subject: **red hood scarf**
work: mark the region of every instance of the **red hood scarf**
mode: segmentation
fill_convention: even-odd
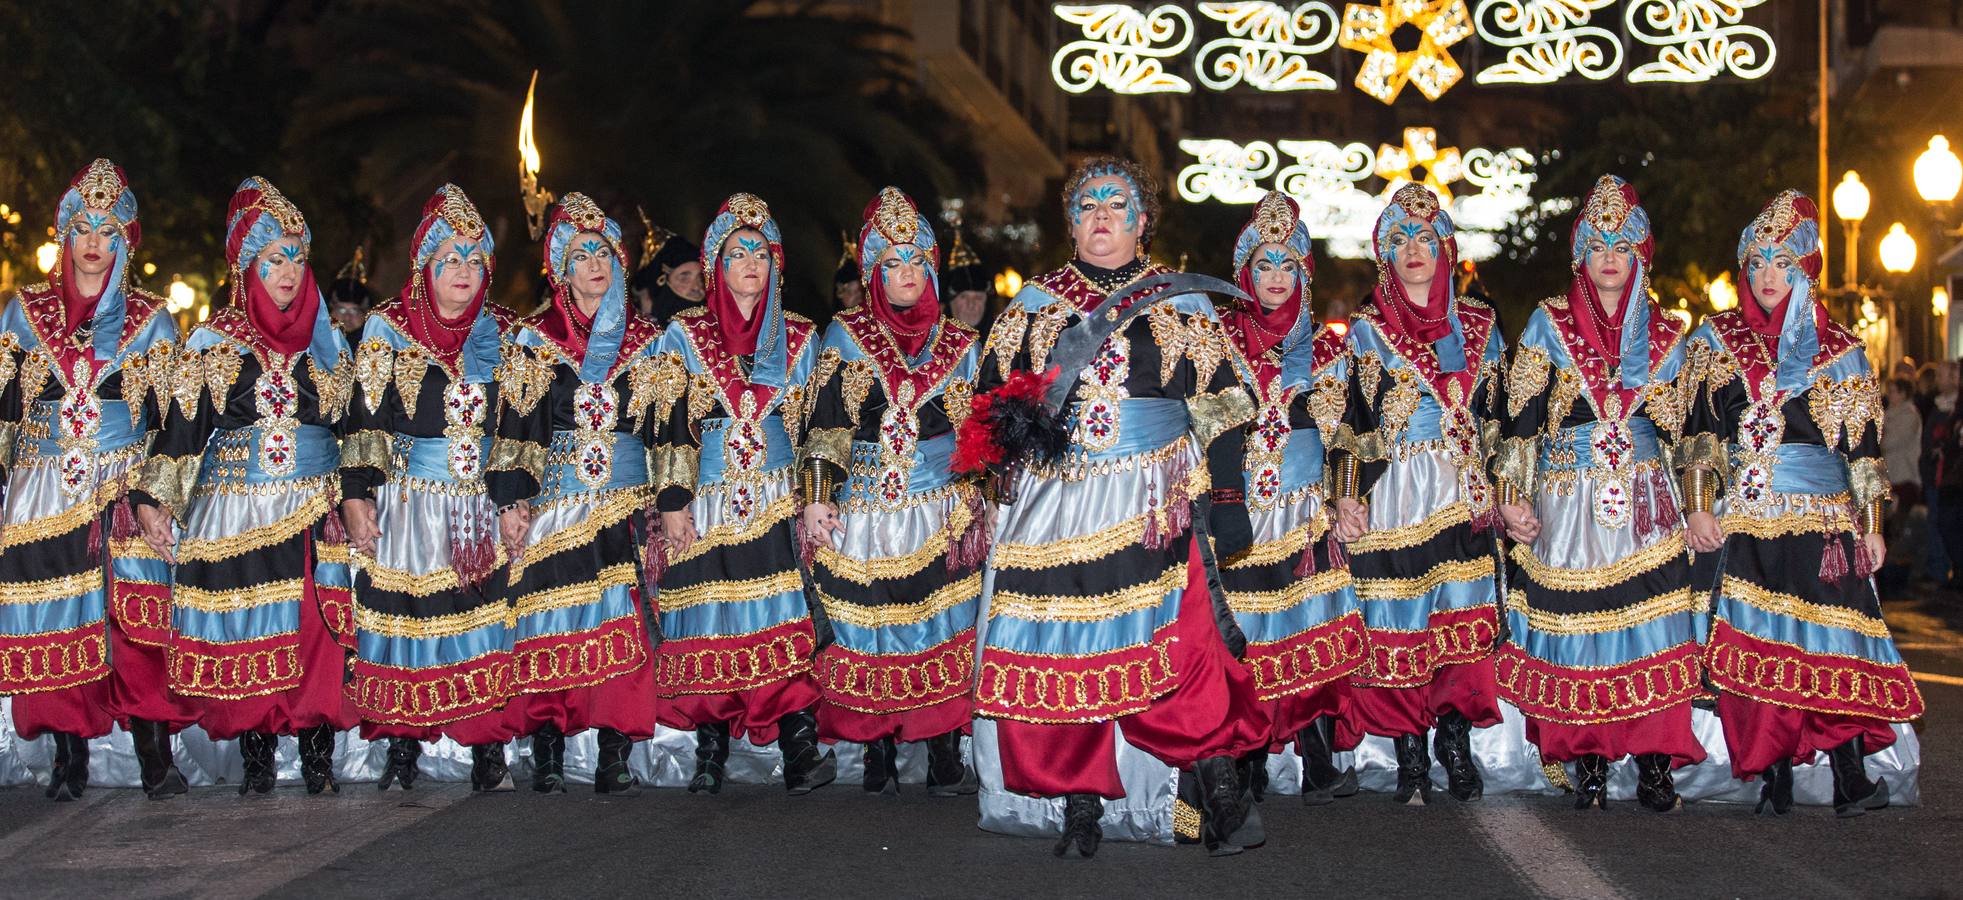
[[[1313,277],[1314,263],[1308,252],[1309,236],[1301,221],[1296,200],[1272,190],[1258,204],[1254,214],[1239,236],[1235,252],[1236,280],[1241,289],[1256,300],[1252,303],[1240,302],[1230,314],[1229,326],[1236,332],[1246,359],[1256,364],[1267,351],[1287,338],[1308,311],[1305,292]],[[1271,243],[1282,245],[1299,266],[1296,288],[1288,299],[1272,310],[1262,304],[1256,291],[1254,266],[1260,246]]]
[[[402,292],[401,318],[411,337],[440,356],[453,369],[489,294],[494,268],[494,243],[481,215],[463,191],[453,184],[445,184],[426,202],[412,242],[413,266],[411,275]],[[456,318],[443,317],[433,298],[434,267],[441,244],[453,237],[461,243],[474,243],[484,256],[485,273],[483,283],[462,314]]]
[[[254,259],[270,243],[292,237],[300,242],[303,255],[310,242],[310,231],[299,211],[271,184],[259,176],[246,179],[235,192],[228,209],[227,256],[231,261],[232,305],[244,309],[252,328],[266,347],[279,354],[290,356],[306,349],[310,345],[321,306],[321,296],[310,268],[303,265],[302,280],[296,297],[286,309],[280,309],[260,279]]]
[[[859,244],[860,280],[867,293],[867,308],[892,336],[906,359],[911,360],[926,343],[940,317],[934,237],[930,224],[909,197],[895,187],[886,187],[866,206]],[[906,308],[895,307],[887,297],[878,259],[888,246],[916,247],[927,284],[917,302]]]
[[[739,193],[729,198],[719,211],[701,248],[707,307],[719,330],[725,352],[736,357],[754,354],[774,298],[784,259],[781,241],[774,237],[768,209],[761,199],[746,193]],[[733,296],[721,277],[722,244],[734,231],[747,228],[764,235],[770,254],[770,264],[766,291],[747,317],[742,314]],[[728,228],[719,230],[717,226],[726,214],[731,217]]]
[[[1573,275],[1568,297],[1578,335],[1608,366],[1611,387],[1618,385],[1623,342],[1623,330],[1630,302],[1650,303],[1645,288],[1654,250],[1654,235],[1634,188],[1614,175],[1603,175],[1589,194],[1571,230],[1571,266]],[[1634,243],[1636,272],[1632,272],[1623,289],[1617,310],[1609,314],[1586,270],[1587,243],[1592,237],[1612,246],[1621,239]]]
[[[1449,312],[1457,253],[1454,227],[1433,193],[1422,185],[1413,183],[1399,188],[1378,223],[1373,244],[1379,269],[1378,285],[1374,290],[1375,305],[1390,327],[1427,345],[1434,344],[1452,332]],[[1408,219],[1433,226],[1439,246],[1436,270],[1429,287],[1427,305],[1421,310],[1411,302],[1395,272],[1395,263],[1388,243],[1389,231]],[[1468,355],[1477,351],[1467,348]]]
[[[573,242],[583,234],[591,234],[604,241],[614,258],[614,279],[609,288],[609,297],[624,301],[625,291],[624,277],[632,268],[621,239],[620,227],[605,215],[596,203],[584,194],[569,191],[553,208],[546,227],[545,263],[554,287],[551,308],[545,311],[539,324],[539,331],[567,352],[575,362],[583,363],[595,320],[607,300],[590,315],[580,311],[567,278]]]
[[[113,290],[126,303],[129,291],[127,268],[141,237],[136,201],[122,169],[106,159],[97,159],[74,176],[58,207],[56,227],[62,236],[51,286],[62,304],[62,336],[70,335],[95,319],[105,295]],[[82,293],[74,266],[75,225],[91,228],[90,216],[99,216],[120,233],[110,247],[114,259],[99,289],[89,294]],[[64,369],[72,363],[72,342],[62,341],[52,343]],[[120,335],[109,335],[109,341],[120,341]]]

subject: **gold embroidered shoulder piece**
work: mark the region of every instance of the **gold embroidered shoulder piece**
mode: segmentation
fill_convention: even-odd
[[[1011,371],[1014,357],[1021,347],[1028,326],[1028,314],[1026,308],[1019,303],[1011,302],[998,317],[984,345],[983,355],[984,359],[992,356],[996,362],[998,378],[1006,379]]]
[[[1872,422],[1878,430],[1881,426],[1882,412],[1876,379],[1870,375],[1858,375],[1839,381],[1830,380],[1824,373],[1815,380],[1808,391],[1809,411],[1827,446],[1849,449],[1860,442],[1868,424]]]
[[[405,415],[412,420],[415,416],[422,382],[427,372],[430,362],[420,347],[411,344],[399,351],[394,358],[394,378],[396,388],[403,404]]]
[[[1561,368],[1554,376],[1555,384],[1550,400],[1547,414],[1549,427],[1559,429],[1572,410],[1574,405],[1581,397],[1583,386],[1581,377],[1572,368]]]
[[[1048,356],[1072,311],[1069,305],[1061,300],[1042,308],[1029,328],[1029,346],[1032,371],[1041,372],[1046,370]]]
[[[670,351],[636,363],[635,373],[639,376],[633,385],[636,393],[634,404],[637,409],[644,408],[638,393],[645,389],[647,393],[646,406],[650,408],[657,422],[664,422],[671,416],[674,406],[687,393],[688,373],[679,353]]]
[[[311,354],[307,355],[308,372],[317,392],[323,417],[330,422],[338,422],[344,417],[351,399],[353,379],[353,368],[346,352],[340,354],[333,368],[322,370]]]
[[[53,358],[44,346],[38,346],[27,354],[22,366],[21,375],[22,394],[23,402],[32,402],[40,398],[53,369]]]
[[[552,375],[550,364],[541,359],[530,350],[514,342],[506,345],[494,376],[497,380],[502,401],[522,415],[529,415],[549,391]]]
[[[1536,347],[1524,346],[1517,349],[1506,384],[1507,408],[1509,417],[1519,417],[1528,403],[1547,388],[1551,367],[1551,361],[1545,352]],[[1543,426],[1550,430],[1559,428],[1558,422],[1549,421]]]
[[[1681,375],[1678,379],[1667,382],[1652,382],[1646,390],[1643,402],[1646,415],[1673,441],[1681,436],[1684,423],[1687,417],[1691,394],[1695,390],[1694,381]]]
[[[1218,322],[1204,316],[1193,316],[1188,321],[1185,340],[1185,355],[1192,361],[1196,375],[1196,390],[1203,390],[1211,381],[1217,369],[1229,356],[1229,348],[1224,329]]]
[[[944,409],[954,431],[958,432],[971,412],[974,392],[973,384],[968,380],[956,378],[950,381],[944,390],[942,397]]]
[[[1423,397],[1417,374],[1410,367],[1399,367],[1389,371],[1394,383],[1385,394],[1379,411],[1380,421],[1379,431],[1390,440],[1396,440],[1404,431],[1410,418],[1417,410]]]
[[[122,378],[121,388],[132,428],[136,427],[142,418],[143,406],[146,396],[157,392],[160,407],[168,408],[169,392],[166,385],[172,370],[174,345],[167,340],[155,342],[146,352],[131,354],[121,366]],[[7,369],[0,381],[0,389],[11,376],[12,360],[10,353],[0,366]]]
[[[1715,408],[1717,394],[1740,376],[1740,367],[1734,355],[1720,347],[1708,351],[1708,360],[1703,368],[1703,382],[1706,388],[1710,404]]]
[[[168,384],[169,399],[159,395],[160,402],[166,407],[162,412],[168,415],[167,400],[175,399],[180,413],[186,420],[194,420],[199,412],[198,399],[205,385],[203,353],[188,348],[176,353]],[[30,374],[24,370],[22,378],[24,387]],[[28,360],[29,368],[33,367],[34,358],[31,354]]]
[[[1366,402],[1375,402],[1383,369],[1381,358],[1375,351],[1368,351],[1356,358],[1357,376],[1362,395]]]
[[[19,356],[22,351],[18,338],[11,332],[0,332],[0,392],[10,383],[19,371]],[[33,398],[23,398],[25,402]],[[168,344],[167,340],[159,344]]]
[[[841,363],[841,354],[836,348],[828,347],[819,353],[815,361],[812,375],[808,383],[811,392],[814,396],[823,391],[837,372]]]
[[[691,426],[699,422],[715,408],[720,389],[712,375],[697,372],[693,375],[690,381],[687,398],[687,418]]]
[[[797,434],[804,428],[808,412],[805,387],[801,384],[792,384],[783,391],[778,406],[778,414],[791,434]]]
[[[371,415],[378,414],[393,374],[394,351],[386,341],[379,338],[372,338],[361,343],[355,362],[353,377],[362,386],[364,406]]]
[[[851,421],[855,427],[860,424],[863,410],[873,384],[878,377],[872,361],[862,358],[844,363],[842,369],[842,388],[844,405]]]
[[[1318,430],[1325,435],[1333,435],[1337,433],[1346,408],[1348,396],[1347,383],[1326,370],[1311,386],[1307,402],[1307,409]]]
[[[1168,384],[1180,358],[1187,353],[1190,334],[1177,310],[1169,303],[1155,303],[1146,314],[1154,340],[1160,354],[1161,369],[1160,374],[1162,387]],[[1206,382],[1202,377],[1201,384]]]
[[[203,355],[203,374],[214,409],[223,409],[229,399],[231,390],[241,369],[244,357],[239,346],[228,341],[207,348]]]

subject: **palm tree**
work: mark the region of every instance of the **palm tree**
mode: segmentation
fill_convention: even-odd
[[[536,248],[528,247],[515,186],[517,121],[528,77],[538,69],[536,132],[548,188],[589,192],[636,233],[633,204],[642,204],[656,222],[691,231],[700,229],[726,195],[744,189],[766,198],[784,229],[792,283],[816,286],[834,266],[839,229],[857,230],[862,207],[882,184],[898,184],[926,203],[978,180],[966,140],[943,112],[919,93],[910,58],[894,49],[905,36],[875,22],[757,2],[631,3],[506,1],[369,2],[330,10],[322,20],[323,50],[333,54],[298,102],[286,143],[316,174],[331,174],[356,195],[405,223],[427,192],[446,179],[466,187],[495,228],[510,272],[530,271]],[[529,277],[499,279],[506,300],[530,293]]]

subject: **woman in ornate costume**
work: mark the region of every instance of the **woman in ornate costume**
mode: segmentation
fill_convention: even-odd
[[[783,310],[780,284],[783,256],[779,228],[761,199],[741,192],[727,199],[701,242],[707,303],[679,313],[662,338],[655,415],[664,421],[654,475],[663,545],[652,557],[658,572],[662,633],[658,685],[661,723],[697,732],[697,764],[689,791],[720,791],[732,735],[763,744],[776,739],[783,756],[785,786],[793,794],[806,793],[836,779],[836,756],[819,745],[814,707],[821,696],[811,669],[821,642],[801,572],[795,525],[802,507],[793,441],[802,428],[819,337],[811,321]]]
[[[1888,804],[1887,782],[1867,779],[1863,758],[1894,743],[1893,724],[1922,715],[1923,699],[1888,633],[1871,577],[1885,550],[1880,528],[1890,485],[1880,455],[1880,392],[1859,338],[1829,318],[1817,285],[1822,266],[1818,209],[1809,197],[1789,190],[1775,198],[1741,235],[1737,254],[1750,299],[1706,319],[1691,337],[1689,366],[1700,378],[1686,426],[1684,493],[1691,547],[1697,552],[1695,584],[1716,589],[1705,667],[1720,692],[1718,708],[1736,778],[1764,777],[1759,810],[1784,814],[1793,803],[1793,766],[1824,750],[1830,755],[1836,812],[1850,817]]]
[[[897,740],[927,740],[929,753],[928,792],[937,796],[974,792],[960,756],[960,737],[970,721],[974,639],[986,535],[978,485],[950,476],[956,424],[970,411],[978,339],[973,329],[941,314],[932,226],[905,194],[889,186],[868,206],[858,246],[866,302],[837,316],[827,333],[811,385],[812,408],[802,454],[803,534],[815,546],[813,582],[837,636],[816,662],[824,706],[818,720],[823,738],[866,743],[864,786],[867,791],[897,790]]]
[[[1634,755],[1639,803],[1661,812],[1680,806],[1670,770],[1701,761],[1706,754],[1692,731],[1690,702],[1700,689],[1697,605],[1666,450],[1680,439],[1692,379],[1683,379],[1683,327],[1651,301],[1647,282],[1654,244],[1650,224],[1633,188],[1615,176],[1602,176],[1584,203],[1571,234],[1573,276],[1567,294],[1541,302],[1520,337],[1506,386],[1507,422],[1496,465],[1501,514],[1512,537],[1519,578],[1506,601],[1510,635],[1495,662],[1500,695],[1527,714],[1527,733],[1544,760],[1576,763],[1576,807],[1606,806],[1610,762]]]
[[[522,321],[498,373],[501,403],[488,480],[503,540],[513,553],[507,588],[514,626],[510,720],[517,733],[532,735],[534,791],[564,791],[563,755],[565,735],[598,727],[597,793],[634,793],[639,787],[627,764],[633,741],[652,737],[654,730],[653,660],[643,607],[640,547],[634,536],[649,500],[648,447],[656,422],[648,417],[657,331],[629,308],[625,295],[628,265],[619,225],[583,194],[567,193],[548,219],[544,256],[553,291],[551,302]]]
[[[167,378],[171,399],[168,414],[131,497],[147,542],[174,566],[167,671],[169,688],[197,706],[197,722],[213,739],[238,739],[244,770],[238,792],[268,793],[274,786],[277,735],[296,734],[307,792],[339,791],[331,775],[336,734],[358,721],[342,691],[346,648],[352,645],[348,546],[334,511],[338,498],[339,428],[352,389],[353,358],[343,335],[330,319],[308,263],[311,233],[298,209],[266,180],[253,176],[240,184],[228,208],[226,244],[231,303],[188,337]],[[181,529],[173,548],[172,521]]]
[[[983,351],[975,410],[962,425],[957,470],[989,467],[1000,509],[977,684],[976,713],[994,719],[1004,786],[1015,794],[1066,798],[1056,854],[1094,855],[1101,837],[1102,800],[1126,797],[1117,762],[1117,736],[1175,769],[1194,771],[1205,824],[1193,830],[1217,853],[1261,842],[1237,763],[1269,742],[1265,710],[1255,698],[1253,675],[1235,658],[1241,638],[1222,599],[1209,590],[1213,557],[1226,560],[1247,549],[1253,537],[1243,496],[1243,428],[1254,412],[1211,303],[1203,295],[1132,283],[1171,272],[1145,256],[1159,212],[1155,186],[1137,164],[1107,157],[1088,160],[1068,179],[1063,197],[1077,252],[1070,264],[1029,281],[997,321]],[[1041,402],[1059,376],[1074,383],[1062,408],[1047,408],[1036,441],[1020,441],[1014,411]],[[1052,359],[1052,350],[1075,342],[1086,335],[1082,358]],[[1109,298],[1122,306],[1097,312]]]
[[[1474,800],[1483,794],[1483,782],[1470,750],[1470,729],[1500,722],[1491,656],[1498,629],[1495,572],[1499,520],[1487,471],[1487,457],[1497,437],[1502,344],[1491,308],[1451,289],[1457,253],[1453,222],[1434,194],[1420,184],[1400,187],[1374,227],[1374,249],[1380,275],[1372,302],[1357,314],[1349,334],[1355,388],[1346,406],[1347,426],[1338,434],[1335,480],[1339,518],[1367,515],[1368,533],[1349,545],[1351,568],[1368,627],[1371,656],[1354,681],[1356,718],[1365,732],[1393,738],[1399,767],[1395,801],[1423,804],[1431,796],[1425,734],[1436,724],[1435,748],[1455,799]]]
[[[1325,434],[1336,435],[1349,389],[1348,358],[1343,336],[1334,329],[1320,329],[1311,308],[1310,285],[1313,273],[1309,234],[1293,198],[1270,191],[1236,241],[1234,260],[1238,286],[1254,299],[1221,316],[1230,343],[1251,376],[1258,409],[1247,429],[1245,475],[1255,543],[1251,552],[1221,568],[1227,599],[1248,642],[1246,656],[1260,701],[1268,705],[1273,747],[1295,741],[1303,762],[1303,800],[1317,805],[1357,792],[1354,771],[1338,772],[1331,754],[1354,746],[1336,744],[1334,724],[1350,712],[1348,678],[1365,660],[1364,623],[1340,543],[1360,536],[1360,521],[1332,522],[1324,493]]]
[[[494,239],[478,211],[458,186],[445,184],[428,200],[412,240],[411,275],[399,298],[369,314],[358,350],[342,455],[343,516],[357,557],[354,661],[348,690],[360,712],[364,738],[390,740],[388,762],[378,785],[414,786],[422,742],[448,737],[473,748],[472,786],[480,791],[509,788],[504,744],[517,735],[504,713],[512,679],[512,633],[507,621],[505,550],[494,523],[494,508],[484,486],[495,414],[502,398],[495,375],[513,319],[503,308],[487,302],[494,268]]]
[[[59,250],[49,281],[23,288],[0,315],[0,462],[5,464],[6,504],[0,540],[0,585],[5,615],[0,617],[0,694],[12,695],[13,728],[25,740],[51,733],[56,749],[47,795],[58,800],[76,800],[89,783],[90,739],[104,736],[118,720],[132,733],[146,792],[154,798],[185,792],[185,781],[172,762],[170,734],[196,718],[194,709],[168,692],[165,648],[171,625],[168,565],[140,536],[125,498],[160,419],[155,388],[171,369],[178,332],[161,299],[131,285],[131,257],[140,239],[137,204],[123,171],[100,158],[78,173],[58,205],[55,223]]]

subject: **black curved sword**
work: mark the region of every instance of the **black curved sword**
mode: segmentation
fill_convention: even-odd
[[[1060,370],[1045,397],[1045,406],[1053,414],[1059,414],[1082,371],[1107,339],[1127,326],[1131,320],[1149,308],[1150,303],[1126,304],[1165,287],[1169,296],[1191,293],[1209,293],[1235,297],[1253,304],[1252,299],[1235,285],[1213,276],[1174,272],[1146,277],[1114,292],[1081,319],[1060,332],[1047,359]]]

